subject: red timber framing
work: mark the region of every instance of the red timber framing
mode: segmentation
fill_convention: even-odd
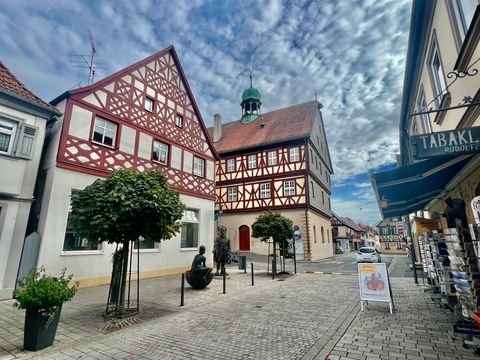
[[[67,98],[59,150],[57,156],[57,166],[68,169],[98,176],[107,176],[118,168],[131,168],[141,172],[157,168],[166,172],[170,186],[181,193],[214,200],[215,194],[214,164],[218,156],[208,137],[202,118],[174,48],[169,47],[100,81],[95,84],[68,92],[53,101],[57,103]],[[111,147],[92,141],[96,116],[116,124],[116,140]],[[156,140],[168,145],[167,163],[163,164],[152,159],[153,145]],[[80,126],[73,122],[88,121],[88,117],[90,121],[88,136],[78,136],[78,132],[72,131],[72,124],[77,130]],[[204,159],[203,176],[193,175],[194,158]],[[85,113],[83,120],[72,115],[74,111]],[[152,107],[150,112],[146,103],[151,103]],[[127,135],[123,132],[128,132],[129,140],[125,140]]]
[[[222,204],[222,209],[225,213],[234,212],[260,211],[272,209],[304,208],[307,202],[306,179],[307,170],[305,143],[292,143],[290,144],[280,144],[276,147],[265,148],[254,151],[245,152],[222,157],[217,163],[216,175],[217,183],[216,193],[217,195],[216,204]],[[290,150],[294,148],[298,150],[298,159],[290,159]],[[228,167],[228,162],[231,158],[235,163],[234,169]],[[253,161],[248,162],[252,155],[256,157],[255,167],[252,168]]]

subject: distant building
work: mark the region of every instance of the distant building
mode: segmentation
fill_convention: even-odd
[[[365,233],[364,229],[361,227],[355,221],[348,217],[342,217],[332,212],[331,224],[332,228],[332,235],[334,248],[343,250],[343,252],[347,252],[357,250],[361,247],[365,245],[364,241]]]
[[[406,254],[407,250],[407,244],[405,232],[404,225],[403,221],[399,218],[393,218],[391,219],[385,219],[377,223],[376,226],[379,238],[380,244],[380,250],[387,254]]]
[[[218,223],[226,226],[233,249],[268,254],[268,245],[252,237],[252,226],[257,216],[268,210],[278,211],[291,220],[300,229],[301,237],[297,242],[299,255],[309,260],[331,256],[333,249],[331,242],[331,176],[333,172],[321,111],[321,105],[316,101],[291,106],[261,114],[261,96],[258,90],[251,86],[242,93],[242,119],[222,124],[220,115],[216,115],[214,127],[209,130],[220,159],[217,163],[216,178],[216,202],[219,213]]]
[[[213,251],[214,227],[214,171],[216,156],[197,106],[174,48],[169,47],[89,86],[66,92],[51,102],[65,113],[62,118],[50,130],[42,173],[45,189],[38,218],[38,231],[42,239],[38,257],[38,265],[45,265],[51,272],[66,267],[84,286],[108,283],[110,279],[112,258],[115,246],[104,243],[98,244],[78,237],[69,223],[70,195],[121,168],[132,169],[141,172],[157,169],[163,170],[167,175],[169,185],[180,193],[181,200],[186,204],[180,233],[171,239],[160,243],[143,240],[134,252],[140,251],[140,277],[144,278],[180,272],[189,267],[199,245],[206,245],[207,255]],[[132,257],[135,266],[137,256]]]
[[[0,300],[11,298],[16,283],[20,260],[27,228],[29,213],[33,202],[37,200],[33,198],[34,190],[38,172],[47,124],[53,124],[61,113],[53,106],[44,101],[33,93],[15,77],[15,75],[0,61],[0,209]]]

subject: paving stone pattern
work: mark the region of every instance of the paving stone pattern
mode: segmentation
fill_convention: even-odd
[[[107,287],[81,289],[72,302],[65,305],[54,346],[37,352],[22,351],[23,323],[24,312],[11,308],[11,301],[0,302],[0,360],[17,358],[54,359],[219,359],[333,359],[475,359],[472,350],[463,349],[460,340],[451,340],[451,313],[436,307],[420,287],[415,286],[411,279],[391,279],[397,310],[392,316],[385,304],[369,303],[364,313],[360,312],[357,277],[347,276],[300,274],[273,281],[263,273],[256,277],[256,286],[250,286],[250,275],[231,270],[227,284],[227,294],[222,294],[222,280],[214,280],[206,291],[195,291],[188,288],[185,295],[186,307],[179,307],[179,277],[175,276],[146,280],[141,283],[143,306],[147,306],[149,311],[140,324],[108,334],[101,333],[95,328],[101,319]]]

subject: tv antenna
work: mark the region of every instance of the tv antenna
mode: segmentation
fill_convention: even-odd
[[[74,67],[80,67],[89,69],[88,81],[88,85],[92,84],[94,81],[96,73],[96,69],[103,68],[106,67],[97,66],[94,61],[97,51],[94,39],[92,34],[90,30],[88,30],[88,33],[90,41],[91,51],[89,55],[75,54],[70,54],[70,56],[80,57],[82,59],[76,59],[72,61]]]

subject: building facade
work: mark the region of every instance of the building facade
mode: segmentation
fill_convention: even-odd
[[[250,86],[242,95],[242,116],[240,120],[222,124],[220,115],[215,116],[214,127],[209,130],[220,159],[217,163],[216,178],[216,201],[219,214],[218,223],[227,227],[228,234],[234,250],[247,251],[263,254],[269,253],[268,245],[251,236],[251,227],[258,216],[267,210],[277,211],[293,221],[300,231],[301,238],[297,240],[298,257],[303,255],[305,259],[318,259],[331,256],[333,251],[330,220],[331,212],[330,202],[332,166],[321,111],[321,105],[316,101],[296,105],[262,114],[260,95],[258,90]]]
[[[140,172],[159,169],[166,173],[169,185],[180,193],[181,199],[186,205],[181,232],[170,240],[159,242],[140,241],[140,247],[133,252],[140,251],[140,278],[151,277],[184,271],[190,265],[199,245],[205,245],[208,253],[213,250],[214,228],[214,173],[216,156],[194,98],[173,47],[169,47],[92,85],[64,93],[52,102],[64,113],[63,117],[51,128],[41,175],[44,189],[37,225],[41,240],[37,264],[46,266],[50,272],[66,267],[84,286],[108,283],[110,279],[113,252],[115,247],[106,243],[96,244],[76,236],[69,222],[70,196],[72,192],[83,189],[97,179],[105,177],[120,168],[134,169]]]
[[[4,64],[0,61],[0,167],[1,171],[0,182],[0,299],[11,298],[16,282],[24,241],[26,234],[29,215],[32,204],[35,200],[33,196],[43,147],[47,123],[55,121],[56,117],[61,114],[58,110],[41,99],[24,86]]]
[[[407,253],[407,243],[405,240],[405,233],[404,224],[402,220],[398,218],[392,218],[390,219],[385,219],[379,222],[376,226],[379,237],[380,247],[381,252],[387,254],[399,254],[403,255]]]
[[[357,250],[361,247],[365,245],[364,241],[365,239],[365,230],[358,224],[353,220],[347,217],[343,217],[336,215],[338,214],[333,213],[331,218],[332,234],[334,249],[339,250],[345,253],[351,251]]]

